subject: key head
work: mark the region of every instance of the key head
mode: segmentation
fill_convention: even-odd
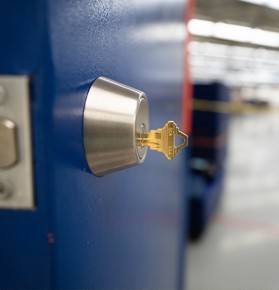
[[[162,142],[161,147],[162,145],[162,151],[166,157],[167,159],[172,160],[176,155],[179,151],[188,145],[188,136],[182,132],[181,132],[177,126],[174,121],[170,121],[163,127],[162,132]],[[176,146],[175,141],[176,135],[178,135],[183,138],[183,143],[178,146]]]

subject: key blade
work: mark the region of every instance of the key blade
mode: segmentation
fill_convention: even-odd
[[[161,140],[162,133],[162,129],[158,129],[156,130],[152,130],[148,133],[138,134],[137,139],[137,146],[142,146],[140,147],[148,146],[153,150],[161,151],[161,147],[162,139]]]

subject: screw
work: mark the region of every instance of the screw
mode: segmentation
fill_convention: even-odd
[[[6,91],[3,85],[0,84],[0,105],[4,103],[6,99]]]

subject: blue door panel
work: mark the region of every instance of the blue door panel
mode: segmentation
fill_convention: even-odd
[[[3,24],[20,28],[14,31],[15,36],[9,45],[12,49],[0,47],[0,53],[12,54],[14,58],[0,56],[0,71],[4,74],[31,74],[35,177],[37,208],[35,212],[0,211],[0,225],[6,232],[5,237],[0,239],[0,246],[5,245],[10,251],[0,251],[1,258],[11,267],[15,260],[20,260],[20,266],[15,266],[13,275],[0,264],[0,273],[5,273],[5,278],[0,277],[0,288],[109,288],[113,289],[128,288],[177,288],[182,286],[185,194],[186,189],[185,180],[184,155],[182,151],[171,163],[161,154],[150,151],[144,164],[99,178],[91,174],[85,160],[82,140],[83,112],[86,95],[93,80],[102,75],[144,91],[149,99],[151,123],[153,129],[172,119],[180,125],[183,75],[183,61],[186,3],[182,0],[132,1],[128,0],[114,1],[104,0],[92,1],[24,1],[26,5],[21,4],[21,12],[15,6],[22,1],[5,1],[5,11],[0,19],[1,29]],[[26,46],[23,53],[18,46],[21,42]],[[8,17],[15,12],[20,19]],[[17,248],[16,252],[11,251],[10,243]],[[22,231],[29,233],[22,238]],[[35,256],[33,263],[28,258]]]

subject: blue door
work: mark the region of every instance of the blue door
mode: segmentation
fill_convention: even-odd
[[[151,129],[157,129],[170,119],[181,125],[181,115],[185,29],[186,1],[180,0],[129,0],[37,1],[1,0],[0,19],[0,30],[2,38],[0,49],[0,75],[28,75],[30,80],[33,154],[35,197],[36,205],[34,210],[18,210],[0,209],[0,288],[50,288],[125,289],[147,288],[170,289],[182,287],[184,252],[185,204],[187,188],[185,182],[185,152],[180,152],[174,160],[169,161],[160,153],[150,152],[142,165],[100,177],[93,176],[87,165],[83,145],[83,113],[86,96],[92,82],[99,76],[104,76],[144,91],[149,99]]]

